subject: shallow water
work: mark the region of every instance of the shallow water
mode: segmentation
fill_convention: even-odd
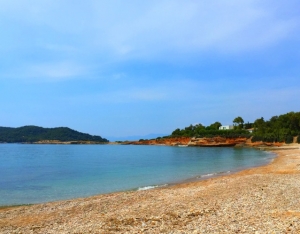
[[[134,189],[145,189],[182,181],[192,178],[204,178],[211,175],[233,171],[265,164],[274,158],[274,154],[247,148],[211,148],[189,147],[150,146],[112,145],[37,145],[15,144],[0,144],[0,205],[27,204],[89,196],[97,194]]]

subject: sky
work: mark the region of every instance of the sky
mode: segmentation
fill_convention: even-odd
[[[87,133],[113,139],[131,136],[141,136],[151,134],[169,134],[176,129],[199,123],[206,126],[218,121],[225,125],[231,124],[235,117],[240,116],[247,122],[252,122],[261,117],[265,119],[292,111],[300,111],[299,95],[300,89],[300,2],[296,0],[285,1],[281,0],[213,0],[155,0],[147,1],[129,0],[125,1],[115,0],[106,1],[88,0],[0,0],[0,126],[18,127],[26,125],[33,125],[45,127],[57,127],[64,126]]]

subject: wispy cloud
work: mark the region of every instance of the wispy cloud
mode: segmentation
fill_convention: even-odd
[[[42,82],[40,81],[55,82],[60,81],[77,78],[87,73],[87,69],[80,65],[72,62],[66,61],[61,61],[63,62],[43,63],[26,64],[25,66],[19,67],[13,72],[9,72],[3,75],[4,78],[15,79],[21,79],[26,80],[32,82]]]
[[[75,52],[79,50],[75,47],[70,45],[64,44],[66,45],[62,44],[53,44],[48,43],[44,44],[41,44],[40,47],[44,49],[56,52]]]
[[[115,82],[122,82],[116,88],[112,87],[98,91],[97,90],[92,93],[78,94],[69,96],[66,101],[78,103],[110,104],[135,103],[162,103],[184,101],[190,100],[192,98],[199,98],[195,94],[201,90],[205,89],[192,80],[178,80],[171,83],[163,81],[150,84],[146,85],[138,85],[126,84],[126,79],[124,80],[120,79]],[[205,95],[206,91],[201,94]]]
[[[135,56],[152,56],[166,52],[175,51],[179,52],[214,51],[214,52],[241,53],[265,47],[269,47],[287,38],[299,25],[299,17],[294,15],[282,17],[278,17],[279,11],[266,5],[260,4],[256,1],[216,1],[210,2],[186,1],[183,5],[181,1],[155,1],[146,9],[142,8],[141,12],[134,12],[137,14],[132,14],[132,6],[127,7],[118,1],[117,4],[120,8],[127,9],[127,14],[121,12],[119,20],[113,20],[109,27],[101,22],[109,22],[102,19],[97,21],[99,25],[98,37],[101,44],[108,45],[117,53]],[[97,8],[98,15],[101,15],[103,8]],[[120,12],[112,12],[112,15],[116,15]],[[126,51],[124,54],[124,48],[131,48]]]
[[[141,3],[136,1],[125,2],[117,0],[100,2],[92,0],[88,0],[83,3],[68,1],[34,1],[30,4],[26,1],[11,1],[7,3],[1,2],[2,12],[9,18],[14,18],[31,28],[38,26],[49,27],[59,36],[67,34],[77,37],[85,44],[89,43],[89,50],[100,53],[109,49],[112,54],[123,56],[155,56],[172,51],[214,51],[239,53],[259,48],[271,46],[283,40],[299,27],[299,16],[284,14],[278,8],[269,6],[274,4],[271,0],[268,4],[252,0],[242,1],[235,0],[225,1],[220,0],[207,2],[190,0],[183,2],[179,0],[154,1]],[[67,41],[62,38],[65,45]],[[82,43],[81,48],[86,48]]]
[[[159,129],[169,129],[197,122],[211,125],[211,120],[231,122],[234,115],[258,116],[279,111],[297,109],[299,105],[295,100],[300,91],[299,82],[300,18],[299,14],[300,4],[298,0],[263,0],[217,0],[211,1],[183,0],[153,0],[149,1],[131,0],[126,1],[118,0],[105,1],[91,0],[81,1],[75,0],[16,0],[0,1],[0,83],[1,107],[12,116],[19,116],[19,110],[25,110],[23,119],[45,119],[56,116],[58,126],[63,119],[68,123],[71,119],[76,127],[95,123],[108,131],[118,123],[118,132],[122,127],[124,115],[128,128],[137,133],[144,126],[152,123],[149,128],[161,122]],[[35,112],[23,107],[28,104],[35,108]],[[5,121],[5,117],[0,117],[0,121]],[[53,111],[50,116],[49,105]]]

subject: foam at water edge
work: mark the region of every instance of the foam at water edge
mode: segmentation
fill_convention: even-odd
[[[218,173],[210,173],[208,174],[202,175],[199,177],[208,177],[216,175]]]
[[[139,191],[140,191],[152,189],[160,187],[164,187],[168,185],[169,184],[163,184],[165,185],[161,185],[149,186],[141,187],[136,190]]]
[[[226,174],[230,173],[232,171],[221,171],[223,172],[211,173],[203,175],[201,175],[200,177],[196,177],[198,178],[209,177],[217,175]]]

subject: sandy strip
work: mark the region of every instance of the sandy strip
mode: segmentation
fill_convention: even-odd
[[[144,191],[124,192],[102,195],[86,198],[28,206],[0,209],[0,233],[300,233],[300,148],[290,150],[277,150],[278,157],[269,165],[250,169],[230,175],[210,179],[203,181],[181,184],[168,187]]]

